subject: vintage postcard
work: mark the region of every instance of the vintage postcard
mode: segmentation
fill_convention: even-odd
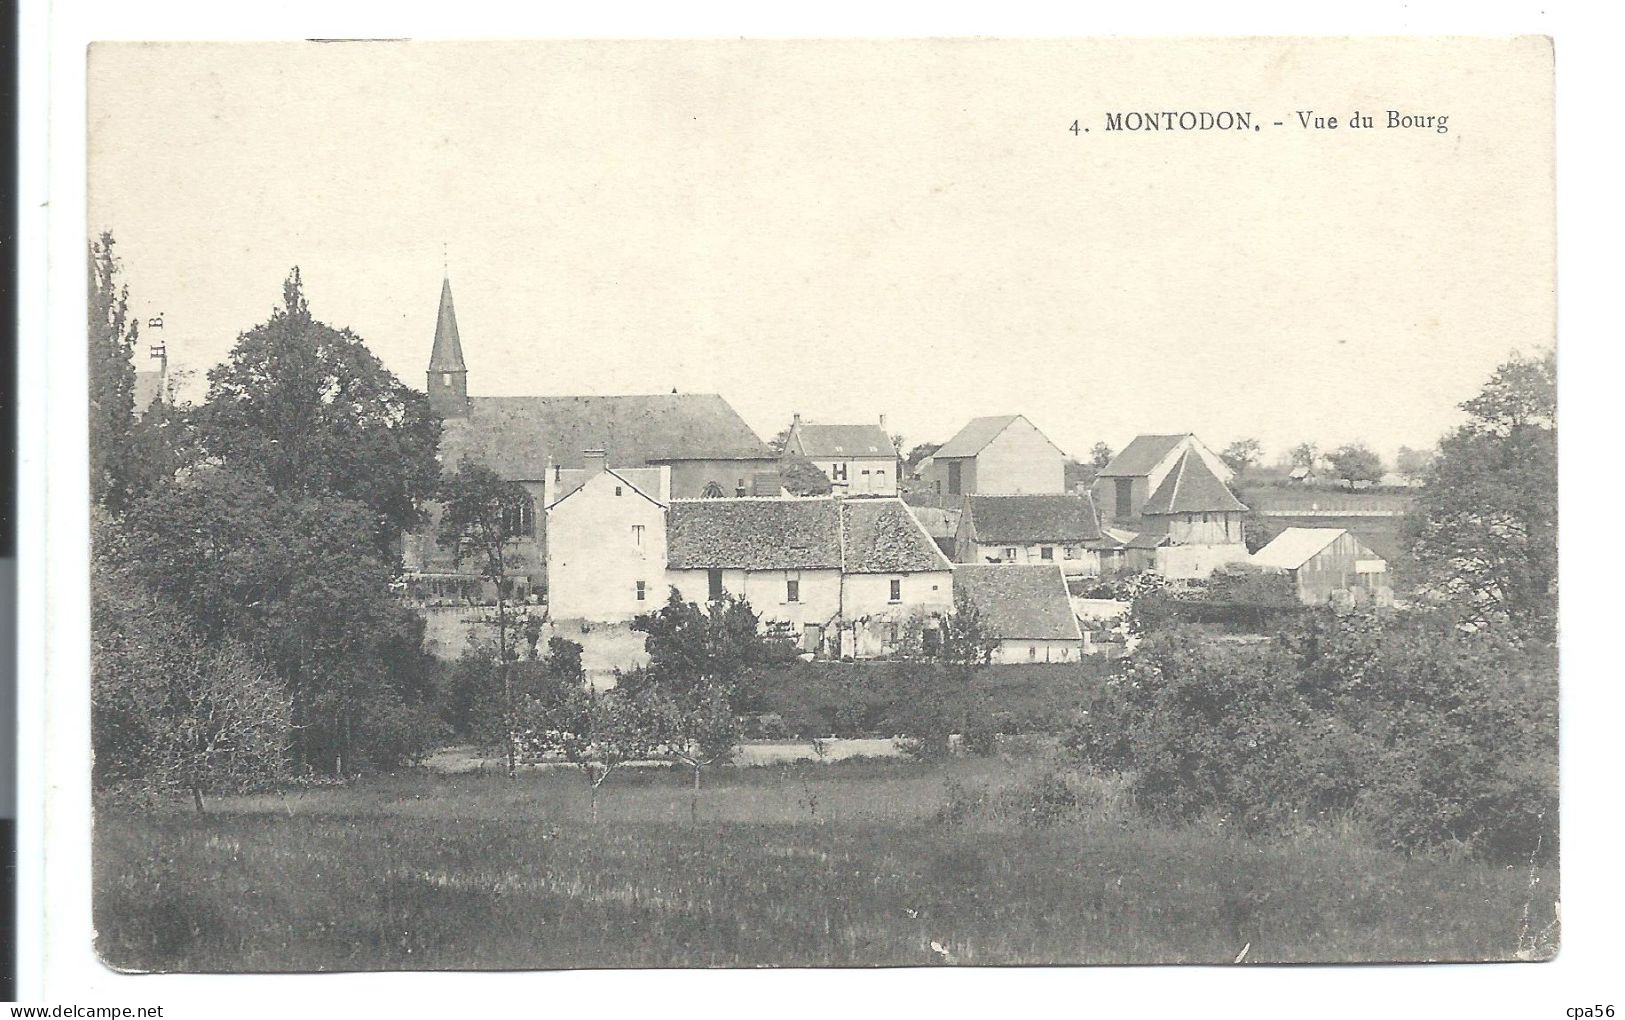
[[[991,40],[97,43],[88,52],[88,313],[94,950],[119,972],[1543,961],[1559,950],[1556,357],[1552,43],[1544,37]]]

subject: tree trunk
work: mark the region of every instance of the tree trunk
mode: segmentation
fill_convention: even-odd
[[[597,782],[590,782],[590,818],[592,823],[596,825],[598,821],[598,798],[597,794],[598,786]]]
[[[197,814],[202,815],[206,813],[200,786],[195,783],[192,787],[192,791],[194,803]]]
[[[697,805],[701,781],[701,766],[697,762],[693,766],[693,779],[691,793],[691,826],[697,826]]]

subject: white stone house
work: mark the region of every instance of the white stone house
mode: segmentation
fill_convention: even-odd
[[[798,413],[793,419],[785,446],[786,451],[804,456],[822,471],[829,480],[834,494],[897,496],[901,463],[899,455],[884,427],[885,419],[881,416],[878,424],[830,424],[803,421]]]
[[[558,488],[564,492],[546,507],[549,614],[552,619],[607,623],[626,622],[641,613],[656,610],[665,599],[666,517],[670,486],[670,468],[607,468],[603,451],[588,451],[584,458],[587,467],[560,476]]]
[[[825,656],[877,657],[895,653],[916,635],[926,644],[938,629],[936,621],[953,608],[953,566],[908,510],[898,499],[825,497],[806,499],[755,498],[671,501],[667,518],[667,582],[687,600],[702,603],[727,595],[743,595],[760,615],[765,630],[793,638],[805,652]]]

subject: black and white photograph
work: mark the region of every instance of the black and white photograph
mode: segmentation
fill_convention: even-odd
[[[1543,964],[1560,952],[1557,338],[1553,40],[1519,37],[94,42],[85,56],[89,670],[50,681],[88,688],[90,910],[95,956],[117,974],[1411,963]]]

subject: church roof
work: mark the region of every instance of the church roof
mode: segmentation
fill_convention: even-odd
[[[435,337],[428,372],[462,372],[466,371],[455,314],[449,278],[444,279],[440,298]]]
[[[652,395],[497,397],[471,397],[467,417],[446,420],[440,450],[443,469],[454,472],[465,457],[473,458],[507,480],[542,480],[551,464],[564,468],[582,468],[584,450],[604,449],[609,464],[628,467],[687,460],[740,460],[772,462],[775,456],[721,396],[715,394],[660,394]]]

